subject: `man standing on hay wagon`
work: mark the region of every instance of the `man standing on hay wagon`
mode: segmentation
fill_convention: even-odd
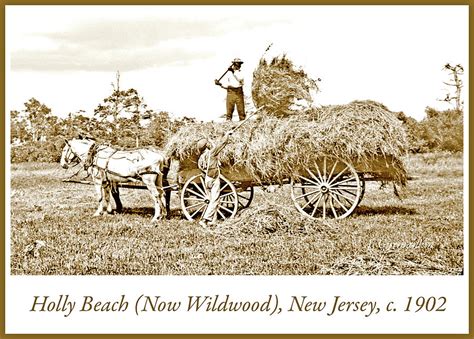
[[[198,161],[198,167],[205,175],[205,184],[209,202],[205,210],[199,223],[203,228],[207,228],[215,223],[217,219],[217,212],[220,201],[220,191],[221,187],[220,182],[220,163],[218,156],[222,149],[226,146],[233,131],[228,131],[216,145],[212,145],[208,139],[202,139],[198,141],[197,146],[201,154]]]
[[[221,77],[219,80],[215,80],[215,84],[227,90],[226,109],[226,120],[231,121],[232,119],[234,109],[236,106],[239,117],[241,121],[245,119],[245,110],[243,89],[244,79],[241,70],[240,70],[243,63],[241,59],[235,58],[231,65]],[[220,81],[223,80],[223,83]]]

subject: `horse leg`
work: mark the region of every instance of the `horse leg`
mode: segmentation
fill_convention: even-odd
[[[103,199],[105,194],[105,192],[101,181],[95,181],[95,188],[97,193],[99,206],[93,216],[99,216],[103,213],[104,209]]]
[[[106,181],[102,183],[103,191],[103,208],[105,209],[104,214],[105,215],[106,213],[110,214],[112,213],[111,194],[112,196],[111,187],[111,183],[110,181]]]
[[[165,193],[163,189],[163,176],[160,172],[156,177],[155,182],[155,188],[157,189],[158,193],[158,200],[157,198],[160,208],[161,219],[162,218],[167,218],[169,214],[170,210],[169,204],[170,198],[170,193],[171,193],[168,189],[166,193]]]
[[[166,211],[163,191],[162,180],[162,174],[145,174],[141,176],[144,183],[147,187],[151,194],[155,205],[155,213],[152,222],[154,222],[161,218],[166,217]]]
[[[169,187],[169,183],[168,176],[170,169],[170,161],[169,159],[165,159],[163,163],[162,170],[163,175],[162,176],[162,188],[164,184],[164,186]],[[167,218],[169,218],[171,214],[170,204],[171,196],[171,191],[169,188],[164,192],[165,194],[165,200],[166,212]],[[159,183],[156,184],[159,185]]]
[[[171,196],[171,192],[169,189],[165,191],[165,200],[166,212],[166,216],[169,220],[169,218],[171,214],[170,205]]]
[[[171,213],[170,208],[171,193],[171,191],[169,188],[165,191],[164,192],[165,199],[166,215],[168,219]],[[164,174],[161,187],[165,186],[169,186],[169,183]],[[155,184],[159,187],[160,187],[160,184],[158,183]]]
[[[111,190],[111,194],[113,199],[114,199],[116,207],[116,211],[117,213],[121,213],[123,209],[123,206],[121,202],[119,192],[119,188],[117,184],[116,183],[112,183]]]
[[[113,212],[112,199],[113,195],[112,197],[113,184],[110,182],[108,182],[105,187],[105,191],[106,197],[107,197],[105,201],[107,208],[106,210],[108,214],[112,214]]]

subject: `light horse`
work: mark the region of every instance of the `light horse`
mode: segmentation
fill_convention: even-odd
[[[82,164],[92,178],[98,195],[99,205],[94,216],[113,212],[110,197],[114,199],[117,213],[122,212],[122,205],[117,184],[121,182],[143,182],[151,193],[155,207],[155,211],[152,222],[165,217],[169,211],[169,201],[170,191],[166,195],[166,200],[163,188],[163,182],[167,182],[166,178],[169,168],[169,163],[160,151],[149,149],[140,149],[123,151],[104,145],[99,145],[92,139],[75,138],[66,142],[62,152],[60,163],[63,168],[67,168],[72,165]]]

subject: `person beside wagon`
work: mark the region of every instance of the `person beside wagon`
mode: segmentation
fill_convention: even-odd
[[[219,154],[228,143],[232,132],[230,131],[225,134],[214,146],[211,141],[205,138],[198,141],[197,146],[200,153],[200,156],[198,160],[198,166],[205,176],[204,184],[205,184],[209,202],[205,210],[199,223],[204,229],[216,223],[217,217],[217,213],[220,201],[220,191],[221,187],[220,178],[220,167]]]

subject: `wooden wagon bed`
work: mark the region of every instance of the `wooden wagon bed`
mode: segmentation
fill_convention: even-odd
[[[399,171],[395,166],[401,164],[391,156],[380,156],[366,161],[349,161],[329,156],[322,156],[318,161],[303,168],[294,168],[292,177],[286,178],[257,178],[242,165],[223,166],[221,170],[222,179],[221,196],[221,206],[218,213],[221,218],[229,218],[235,216],[239,209],[248,207],[253,197],[253,187],[277,184],[282,185],[291,184],[291,196],[296,208],[303,214],[314,219],[336,218],[341,219],[350,215],[360,203],[365,194],[365,181],[399,181],[397,175]],[[177,177],[177,181],[181,189],[181,201],[183,212],[188,219],[193,220],[200,217],[208,201],[208,191],[204,184],[204,176],[197,167],[197,159],[187,159],[180,162]]]

